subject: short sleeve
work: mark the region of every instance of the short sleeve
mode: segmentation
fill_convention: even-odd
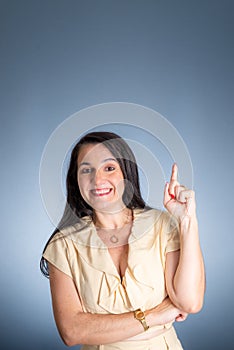
[[[46,248],[45,252],[43,254],[44,259],[45,259],[50,263],[63,272],[69,276],[72,277],[71,268],[70,269],[69,258],[69,252],[68,245],[62,233],[57,233],[51,240]]]
[[[180,239],[179,226],[178,222],[174,217],[169,214],[167,214],[167,225],[166,234],[167,236],[166,253],[173,251],[179,250],[180,248]]]

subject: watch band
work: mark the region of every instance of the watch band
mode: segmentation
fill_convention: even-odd
[[[150,328],[149,327],[146,322],[145,315],[145,313],[140,309],[138,309],[134,311],[134,315],[135,319],[136,319],[141,322],[142,325],[144,329],[144,331],[146,331]]]

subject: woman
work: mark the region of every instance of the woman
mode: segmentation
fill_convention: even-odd
[[[139,350],[152,349],[183,349],[173,327],[173,321],[184,321],[188,313],[197,313],[202,307],[205,287],[204,266],[199,241],[194,192],[180,185],[177,179],[177,165],[173,165],[170,182],[165,184],[164,197],[164,205],[167,211],[161,211],[147,207],[140,193],[138,173],[135,157],[126,142],[116,134],[105,132],[93,132],[84,136],[73,149],[67,176],[67,204],[60,224],[47,243],[41,262],[41,270],[50,280],[53,310],[58,330],[66,345],[84,344],[82,349],[102,349],[106,350],[117,349]]]

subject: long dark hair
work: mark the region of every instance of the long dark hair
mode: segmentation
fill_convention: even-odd
[[[117,134],[110,132],[92,132],[83,136],[75,146],[72,151],[66,180],[67,200],[63,215],[56,229],[52,234],[45,246],[43,253],[51,240],[55,234],[65,227],[73,225],[79,221],[82,217],[87,216],[93,217],[93,208],[87,204],[81,195],[77,181],[77,162],[79,153],[82,146],[89,144],[99,144],[101,143],[111,152],[118,162],[126,182],[122,200],[126,207],[131,209],[138,208],[145,208],[146,204],[142,197],[140,189],[138,169],[135,157],[131,149],[125,141]],[[43,274],[47,277],[49,276],[47,262],[42,256],[40,263],[40,268]]]

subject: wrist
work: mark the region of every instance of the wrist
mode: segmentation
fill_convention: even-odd
[[[159,326],[163,323],[161,322],[160,321],[160,312],[157,311],[156,308],[155,308],[145,311],[145,316],[147,323],[149,326],[150,327]]]
[[[182,217],[179,221],[179,224],[181,233],[185,232],[192,228],[195,229],[199,228],[198,227],[198,223],[197,219],[196,214],[192,214],[194,215],[186,215]]]
[[[139,321],[142,325],[144,329],[144,331],[147,331],[149,328],[149,326],[146,320],[145,316],[146,316],[145,312],[140,309],[138,309],[134,311],[134,318]]]

